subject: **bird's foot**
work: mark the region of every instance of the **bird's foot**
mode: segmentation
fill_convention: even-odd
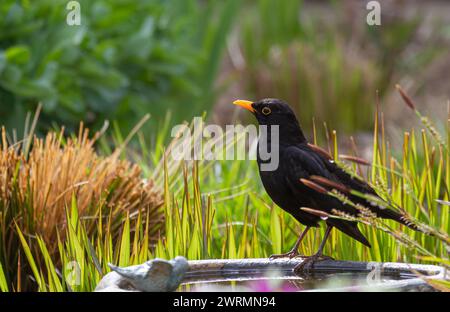
[[[328,256],[317,254],[308,257],[304,257],[305,259],[299,264],[295,267],[294,268],[294,273],[301,276],[304,275],[305,271],[308,271],[304,269],[314,268],[313,267],[316,262],[318,262],[328,260],[336,260],[333,258]]]
[[[297,250],[292,250],[288,252],[283,254],[275,254],[270,256],[269,259],[270,260],[272,260],[282,258],[287,258],[291,259],[295,257],[306,258],[306,256],[300,255]]]

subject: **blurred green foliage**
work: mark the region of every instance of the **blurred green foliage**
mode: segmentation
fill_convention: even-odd
[[[56,0],[23,1],[3,0],[0,4],[0,123],[10,128],[22,128],[27,112],[35,110],[39,101],[43,104],[43,112],[40,122],[40,126],[49,127],[52,123],[65,125],[73,130],[81,119],[90,127],[97,128],[107,119],[115,119],[125,131],[135,124],[148,111],[155,117],[163,117],[168,109],[172,109],[174,121],[189,119],[212,105],[214,96],[213,82],[237,5],[237,1],[158,0],[146,1],[120,0],[80,0],[81,14],[81,26],[69,26],[66,22],[68,1]]]
[[[376,89],[382,100],[402,77],[417,76],[418,68],[424,71],[436,56],[446,52],[428,40],[419,46],[415,44],[421,19],[402,14],[403,10],[389,10],[392,14],[383,15],[383,27],[364,27],[365,16],[352,18],[356,6],[346,5],[347,1],[324,1],[317,12],[311,0],[307,5],[298,0],[260,0],[250,1],[228,0],[152,0],[148,1],[114,0],[78,1],[81,6],[81,26],[69,26],[66,22],[68,0],[3,0],[0,4],[0,123],[9,129],[18,128],[20,138],[26,114],[35,110],[39,101],[44,105],[39,125],[43,129],[55,125],[63,125],[74,131],[81,119],[91,128],[98,129],[106,119],[117,121],[117,127],[126,132],[149,112],[153,117],[149,125],[155,128],[162,125],[165,115],[170,111],[173,124],[210,110],[224,89],[216,85],[219,66],[224,65],[224,73],[232,73],[224,83],[241,79],[239,93],[232,96],[256,99],[264,97],[277,97],[286,100],[294,107],[306,129],[312,129],[312,116],[320,124],[327,121],[330,128],[348,132],[371,129]],[[228,39],[238,38],[244,63],[237,71],[229,70],[223,56]],[[236,36],[229,36],[235,25]],[[229,45],[229,53],[236,51]]]

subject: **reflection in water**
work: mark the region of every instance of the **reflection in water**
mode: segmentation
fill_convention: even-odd
[[[188,277],[179,289],[181,291],[239,291],[262,292],[292,292],[297,291],[341,289],[346,291],[377,290],[381,290],[380,283],[388,283],[394,281],[410,279],[416,277],[412,274],[381,275],[374,279],[370,275],[363,273],[343,273],[321,274],[311,274],[300,277],[290,273],[273,271],[267,274],[249,274],[234,272],[230,272],[218,275],[213,272],[205,272],[205,274]]]

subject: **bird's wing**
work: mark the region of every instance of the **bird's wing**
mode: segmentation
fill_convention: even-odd
[[[173,269],[173,265],[166,260],[165,260],[157,258],[156,259],[146,262],[148,263],[149,271],[148,276],[159,277],[157,276],[162,276],[169,277],[172,273]]]
[[[284,156],[285,161],[288,183],[294,195],[301,197],[307,196],[313,204],[313,209],[323,211],[327,213],[332,213],[333,208],[346,214],[357,215],[358,211],[355,207],[344,204],[339,200],[319,190],[316,190],[305,184],[302,179],[308,180],[313,177],[320,177],[336,183],[340,183],[336,176],[328,169],[326,164],[319,155],[305,147],[299,146],[294,146],[287,149]],[[365,245],[370,247],[370,243],[359,230],[356,222],[352,221],[336,219],[331,218],[325,221]]]
[[[335,187],[329,183],[328,183],[331,188],[335,188],[339,190],[339,186],[343,186],[344,189],[348,190],[346,194],[352,202],[359,204],[367,208],[378,217],[394,220],[413,229],[418,230],[418,227],[406,220],[402,214],[389,208],[387,203],[379,205],[376,201],[371,200],[358,196],[350,194],[349,190],[354,190],[364,194],[368,194],[378,198],[381,203],[383,201],[372,187],[366,182],[356,177],[349,174],[332,161],[317,153],[307,146],[299,148],[306,155],[310,155],[310,158],[314,158],[316,162],[320,162],[327,170],[320,169],[324,174],[319,174],[319,182],[321,177],[323,177],[330,181],[337,183]],[[343,205],[344,209],[340,209],[354,215],[359,213],[355,208],[348,205]],[[314,176],[309,178],[314,180]]]
[[[362,180],[356,176],[352,176],[340,167],[333,161],[326,158],[322,155],[318,154],[307,146],[304,149],[315,155],[326,168],[329,175],[324,177],[334,182],[348,190],[346,195],[355,203],[361,204],[377,214],[383,217],[386,213],[391,216],[390,211],[384,213],[377,204],[359,196],[349,194],[349,190],[354,190],[360,193],[365,194],[371,195],[380,199],[381,199],[374,189],[366,182]],[[339,191],[339,187],[334,187],[337,188]]]
[[[378,196],[372,187],[366,182],[356,177],[351,175],[341,168],[333,161],[328,160],[322,157],[321,157],[323,162],[326,166],[328,170],[333,176],[335,180],[345,185],[350,188],[359,192],[373,195]]]
[[[295,195],[304,198],[306,194],[315,204],[314,207],[310,207],[330,213],[332,209],[337,209],[347,213],[353,214],[358,213],[356,209],[347,205],[343,205],[338,199],[311,188],[306,185],[302,182],[302,178],[307,180],[314,176],[318,176],[337,183],[341,183],[331,171],[327,167],[327,166],[319,155],[308,149],[301,146],[292,146],[286,149],[284,157],[286,169],[286,177],[288,184]]]

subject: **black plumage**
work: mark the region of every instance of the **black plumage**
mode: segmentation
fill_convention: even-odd
[[[351,205],[343,203],[338,199],[325,193],[333,188],[342,191],[353,189],[361,193],[378,196],[370,185],[356,177],[350,175],[319,151],[308,143],[293,111],[285,102],[277,99],[264,99],[257,102],[239,100],[234,103],[245,108],[253,113],[260,125],[268,126],[267,135],[260,135],[259,144],[266,141],[269,147],[273,144],[278,144],[279,156],[279,166],[273,171],[264,171],[260,169],[263,162],[258,151],[258,162],[261,179],[265,189],[273,201],[280,207],[289,213],[297,220],[306,227],[291,251],[285,254],[271,256],[274,257],[292,257],[298,255],[298,246],[310,227],[316,227],[321,219],[319,215],[300,209],[301,207],[305,207],[331,214],[333,209],[340,211],[348,215],[358,216],[359,210]],[[321,258],[324,244],[332,228],[336,228],[370,248],[370,244],[358,228],[357,222],[333,218],[325,219],[327,226],[327,231],[317,254],[309,258],[313,262]],[[382,207],[359,196],[351,195],[348,191],[347,195],[354,203],[358,203],[367,208],[378,217],[394,220],[415,229],[415,226],[406,222],[401,214],[393,210]],[[279,126],[279,142],[272,142],[271,126]]]

